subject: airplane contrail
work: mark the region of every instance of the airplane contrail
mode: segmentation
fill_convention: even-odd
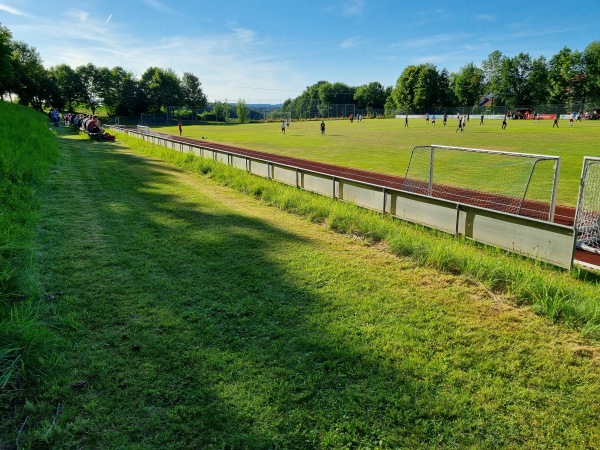
[[[105,24],[109,24],[108,23],[110,20],[112,16],[112,13],[111,13],[105,23]]]

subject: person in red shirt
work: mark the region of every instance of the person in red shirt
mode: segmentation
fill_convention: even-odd
[[[101,133],[100,122],[95,114],[89,122],[88,121],[87,128],[89,133]]]

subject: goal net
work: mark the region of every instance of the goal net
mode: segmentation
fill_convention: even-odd
[[[291,111],[286,111],[278,109],[277,110],[271,111],[268,116],[268,119],[272,121],[276,121],[290,123],[291,121]]]
[[[585,157],[583,167],[576,217],[575,224],[577,235],[577,240],[576,244],[578,248],[596,253],[600,253],[600,158]]]
[[[152,130],[151,129],[149,126],[143,125],[137,125],[137,131],[140,133],[149,135],[154,136],[159,136],[159,133],[156,132]]]
[[[413,149],[402,186],[403,190],[433,197],[514,214],[522,215],[546,221],[553,221],[557,184],[560,165],[560,157],[433,145],[428,146],[418,146]]]

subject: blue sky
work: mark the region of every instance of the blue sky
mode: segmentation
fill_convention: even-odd
[[[308,86],[322,80],[357,86],[375,81],[392,86],[407,65],[429,63],[452,72],[471,62],[479,65],[495,49],[510,57],[524,51],[536,58],[544,54],[548,59],[564,47],[582,51],[592,41],[600,39],[600,0],[579,2],[563,0],[517,1],[462,0],[458,1],[352,0],[293,1],[167,0],[0,0],[0,23],[10,29],[14,40],[23,41],[37,49],[46,67],[65,63],[74,68],[89,62],[106,67],[120,66],[139,76],[149,67],[171,68],[180,75],[188,71],[198,76],[209,99],[235,101],[241,97],[248,102],[276,103],[297,96]]]

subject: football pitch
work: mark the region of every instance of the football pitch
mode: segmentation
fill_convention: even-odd
[[[183,136],[243,147],[277,154],[401,176],[405,174],[412,150],[415,146],[435,144],[441,145],[538,154],[562,157],[557,197],[557,203],[568,206],[576,206],[583,156],[600,156],[598,138],[600,134],[600,121],[589,121],[577,122],[571,127],[567,121],[561,121],[558,128],[552,128],[552,121],[510,120],[506,129],[502,130],[500,120],[487,120],[480,126],[478,117],[472,117],[467,124],[464,132],[457,131],[457,121],[455,117],[450,117],[445,128],[439,119],[435,126],[425,124],[425,119],[409,119],[409,126],[405,128],[404,119],[366,119],[361,122],[344,120],[326,120],[326,132],[324,136],[319,131],[320,120],[293,122],[282,134],[280,122],[241,124],[208,124],[183,126]],[[160,128],[161,132],[178,135],[177,126]]]

